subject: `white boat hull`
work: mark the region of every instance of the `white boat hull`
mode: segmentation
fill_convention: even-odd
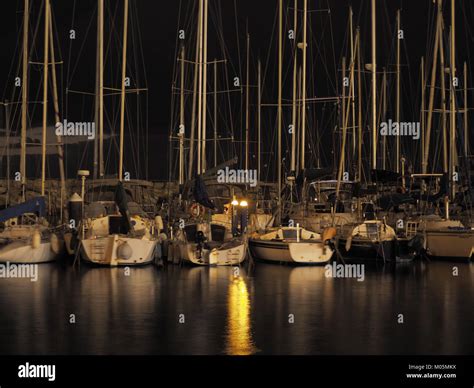
[[[236,244],[226,248],[221,248],[207,249],[203,248],[199,251],[197,243],[188,243],[181,241],[171,241],[168,246],[168,260],[175,263],[182,261],[195,265],[222,266],[240,265],[245,259],[246,255],[246,245],[243,241],[241,244]]]
[[[473,256],[474,250],[474,231],[470,230],[465,231],[426,231],[424,234],[427,253],[430,257],[448,258],[469,260]]]
[[[33,264],[50,262],[56,260],[60,254],[59,252],[55,253],[52,248],[50,242],[41,242],[37,247],[33,247],[31,243],[19,240],[20,241],[13,241],[0,247],[0,262],[4,263],[8,262],[13,263],[18,263]]]
[[[110,235],[112,236],[90,238],[81,240],[80,245],[80,254],[82,259],[87,262],[98,265],[117,266],[122,266],[143,265],[153,262],[156,245],[156,241],[143,238],[126,237],[119,235]],[[130,248],[127,248],[128,253],[127,257],[123,256],[120,248],[123,244],[127,244]]]
[[[254,258],[265,261],[274,262],[284,262],[302,264],[324,264],[329,262],[333,254],[333,250],[327,245],[321,242],[295,242],[273,241],[267,241],[256,239],[249,241],[250,250]]]

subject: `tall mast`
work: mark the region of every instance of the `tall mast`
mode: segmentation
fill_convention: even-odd
[[[57,123],[61,121],[59,110],[59,104],[56,69],[55,54],[54,44],[53,25],[52,18],[50,9],[49,27],[50,49],[50,53],[52,66],[51,69],[52,83],[53,101],[55,116],[55,122]],[[67,209],[64,205],[67,193],[66,190],[66,177],[64,165],[64,153],[61,136],[56,136],[57,144],[57,150],[59,162],[61,197],[61,210],[62,220],[67,220]],[[49,9],[51,7],[49,0],[48,2]]]
[[[123,160],[124,138],[124,130],[125,108],[125,96],[126,92],[125,89],[126,75],[127,55],[128,21],[128,6],[129,2],[128,0],[124,0],[124,21],[123,40],[122,63],[121,93],[121,100],[120,123],[120,143],[119,166],[119,181],[123,181]]]
[[[250,68],[250,36],[247,32],[246,51],[246,91],[246,95],[245,126],[245,169],[248,170],[249,168],[249,102],[250,88],[249,81],[250,74],[249,76]]]
[[[23,47],[22,70],[22,99],[21,142],[20,170],[22,190],[22,198],[24,202],[26,198],[26,153],[27,119],[28,101],[27,103],[28,93],[28,42],[29,20],[29,0],[24,0],[24,9],[23,32]]]
[[[362,137],[363,139],[362,132],[363,131],[362,124],[362,95],[361,74],[361,70],[360,39],[360,29],[358,26],[356,33],[356,44],[359,48],[357,51],[357,74],[358,80],[357,78],[358,88],[358,143],[358,171],[357,178],[360,183],[362,180]]]
[[[184,107],[184,82],[185,78],[184,75],[185,52],[185,48],[184,43],[181,48],[181,55],[180,72],[181,70],[180,79],[180,117],[179,140],[179,184],[180,186],[184,184],[184,135],[185,122]]]
[[[188,172],[188,180],[191,180],[193,175],[194,159],[195,138],[196,122],[196,110],[198,109],[198,116],[200,111],[200,104],[199,109],[196,105],[198,98],[198,80],[201,82],[199,78],[200,74],[200,47],[201,40],[200,36],[201,34],[201,1],[199,1],[198,6],[198,25],[196,41],[196,46],[195,59],[193,95],[192,106],[191,124],[190,145],[189,157]],[[200,148],[198,145],[198,149]]]
[[[444,45],[442,37],[442,32],[444,28],[444,23],[441,17],[440,22],[440,38],[439,42],[440,60],[440,67],[441,89],[441,97],[442,127],[443,149],[443,172],[447,174],[449,169],[448,152],[448,142],[446,116],[447,111],[446,106],[446,88],[445,81],[446,77],[445,70],[445,60]]]
[[[8,207],[10,203],[10,175],[11,171],[10,166],[10,129],[11,131],[10,124],[10,104],[8,100],[6,100],[4,105],[5,109],[5,116],[6,142],[7,174],[7,192],[5,198],[5,207]]]
[[[46,159],[47,127],[47,112],[48,108],[47,103],[48,91],[49,57],[49,23],[50,13],[49,0],[45,0],[45,2],[44,41],[43,84],[43,101],[42,144],[41,181],[41,195],[44,196],[45,194],[46,166]]]
[[[387,107],[387,72],[385,66],[383,70],[382,92],[382,111],[381,113],[383,122],[384,121],[386,121]],[[385,135],[383,138],[383,150],[382,165],[383,163],[382,169],[386,170],[387,154],[387,138]],[[397,139],[399,139],[399,136],[397,136]],[[398,156],[397,159],[398,161]]]
[[[197,146],[197,174],[200,175],[202,166],[201,161],[201,156],[202,146],[201,142],[202,136],[202,112],[203,114],[202,105],[203,105],[202,100],[203,95],[202,86],[203,69],[202,65],[203,59],[203,22],[202,24],[203,16],[203,10],[204,0],[199,0],[198,35],[198,49],[199,55],[198,66],[199,70],[198,83],[198,124],[197,133],[198,137]]]
[[[261,78],[261,62],[258,58],[258,78],[257,82],[258,84],[257,89],[258,96],[257,105],[258,105],[257,112],[257,138],[258,136],[257,143],[257,165],[258,163],[257,170],[258,178],[257,182],[260,183],[261,177],[261,95],[262,91]]]
[[[214,58],[214,109],[214,117],[213,122],[214,120],[214,167],[218,166],[217,165],[217,134],[217,122],[218,118],[217,111],[217,60],[218,59]]]
[[[278,154],[277,161],[278,169],[277,167],[278,181],[278,224],[282,223],[281,222],[281,216],[282,206],[281,199],[282,181],[281,177],[282,173],[282,69],[283,65],[282,61],[283,49],[283,43],[282,39],[283,31],[283,0],[279,0],[279,20],[278,53],[278,122]]]
[[[301,169],[304,170],[305,168],[305,145],[306,117],[306,86],[307,44],[307,0],[304,0],[304,5],[303,28],[303,43],[302,48],[303,52],[302,59],[302,97],[301,95],[302,103],[302,108],[301,131]]]
[[[376,84],[377,80],[376,73],[377,69],[376,58],[376,31],[377,33],[376,24],[376,0],[372,0],[372,69],[371,67],[372,73],[372,169],[377,169],[377,106],[376,108],[377,101],[377,86]]]
[[[203,79],[202,112],[202,172],[205,172],[206,168],[206,148],[207,126],[207,46],[208,24],[208,0],[204,0],[204,6],[203,29],[204,32],[203,37]]]
[[[342,136],[341,149],[339,161],[337,178],[336,189],[336,198],[335,205],[333,209],[333,224],[335,221],[335,215],[340,189],[344,168],[345,158],[345,150],[347,139],[347,130],[350,114],[349,116],[350,104],[347,104],[346,111],[343,116],[344,116],[344,120],[342,123]],[[349,90],[352,90],[352,84],[354,81],[354,71],[350,71]],[[349,67],[354,68],[354,61],[352,61]],[[358,46],[356,43],[355,49],[357,52]],[[345,57],[343,57],[344,62],[345,64]]]
[[[343,127],[345,123],[346,111],[346,87],[344,83],[345,82],[346,72],[346,58],[344,55],[342,58],[342,77],[343,81],[342,94],[342,115],[341,113],[342,118],[341,123],[341,127]],[[344,161],[345,159],[345,154],[344,156]]]
[[[456,57],[455,59],[456,39],[455,0],[451,0],[451,27],[450,62],[450,74],[451,72],[450,83],[451,99],[450,116],[451,121],[450,130],[450,170],[451,194],[451,198],[454,198],[455,192],[455,186],[454,175],[456,167],[456,89],[455,79],[456,77]]]
[[[432,124],[435,89],[437,70],[438,53],[439,49],[440,41],[442,41],[441,34],[442,3],[442,0],[438,0],[438,6],[435,37],[434,52],[432,66],[430,86],[430,92],[428,106],[428,111],[426,129],[425,145],[423,153],[422,169],[422,173],[425,174],[427,173],[428,162],[430,141]],[[444,68],[442,66],[441,71],[444,72]]]
[[[352,157],[355,158],[356,146],[356,133],[355,129],[356,125],[355,96],[355,82],[353,82],[350,93],[351,93],[351,99],[352,121]],[[350,63],[355,64],[354,49],[354,42],[353,19],[353,13],[352,6],[349,7],[350,21],[350,46],[351,52]],[[355,66],[351,66],[351,71],[354,72],[355,70]],[[352,74],[352,79],[354,79],[354,74]]]
[[[397,10],[397,44],[396,67],[396,121],[400,126],[400,54],[401,38],[400,40],[401,23],[400,10]],[[400,171],[400,133],[396,138],[396,172],[399,173]]]
[[[98,41],[99,45],[98,60],[99,85],[98,83],[99,103],[98,113],[99,119],[99,173],[100,177],[103,177],[105,173],[104,168],[104,0],[98,0]]]
[[[295,41],[294,50],[294,55],[293,78],[293,90],[292,113],[292,122],[291,145],[291,164],[290,171],[293,172],[295,171],[296,159],[295,151],[296,147],[295,141],[296,133],[297,127],[296,129],[297,96],[297,68],[298,64],[297,57],[298,50],[297,43],[297,35],[298,13],[298,0],[294,0],[294,20],[293,24],[294,43]]]
[[[468,80],[467,75],[467,64],[468,63],[464,62],[464,115],[463,113],[464,121],[464,157],[467,158],[469,154],[469,147],[470,143],[468,128],[468,88],[467,84]]]
[[[426,100],[425,85],[425,70],[424,57],[422,57],[421,60],[421,154],[421,166],[423,162],[423,154],[425,146],[425,136],[426,126],[425,119],[426,115],[425,113],[426,105],[425,98]]]

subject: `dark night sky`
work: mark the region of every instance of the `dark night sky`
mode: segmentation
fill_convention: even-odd
[[[167,179],[167,142],[170,118],[172,72],[175,65],[176,39],[180,1],[130,0],[133,9],[131,23],[140,22],[132,25],[133,34],[140,33],[143,49],[144,68],[137,81],[141,86],[148,85],[148,113],[150,136],[148,143],[148,159],[149,179]],[[56,26],[58,40],[61,44],[63,91],[69,74],[70,89],[93,91],[95,72],[95,0],[51,0]],[[277,4],[276,0],[236,0],[238,13],[237,20],[240,36],[236,37],[236,25],[233,0],[221,0],[222,18],[225,26],[224,30],[233,68],[237,71],[245,65],[244,51],[245,31],[247,22],[252,41],[252,62],[255,67],[255,58],[259,55],[265,59],[272,54],[267,78],[275,82],[275,41],[269,51]],[[427,33],[432,13],[432,0],[378,0],[379,63],[382,67],[390,61],[388,49],[391,45],[396,9],[401,7],[407,57],[410,62],[411,75],[407,70],[404,75],[405,93],[418,85],[420,57],[426,53]],[[0,64],[0,85],[4,100],[11,95],[11,85],[19,59],[15,48],[21,44],[21,31],[23,0],[11,0],[2,4],[0,31],[0,44],[2,48],[2,60]],[[365,61],[370,61],[370,0],[330,0],[314,1],[308,0],[309,9],[330,7],[336,61],[340,62],[342,48],[347,29],[348,7],[351,3],[354,9],[355,24],[361,26],[362,40],[366,42],[363,48]],[[466,46],[472,47],[473,40],[466,38],[466,21],[472,20],[472,5],[467,12],[458,12],[458,61],[468,60]],[[63,108],[70,116],[91,115],[92,99],[82,100],[76,96],[71,96],[67,103],[63,92]],[[123,30],[120,21],[122,1],[106,0],[108,9],[117,11],[117,23],[114,27],[118,35]],[[113,44],[115,50],[107,66],[116,68],[111,73],[109,81],[116,80],[121,69],[117,60],[120,47]],[[87,161],[77,162],[82,154],[68,149],[70,157],[69,174]],[[317,89],[316,94],[323,97],[334,92],[323,85]],[[72,44],[68,37],[71,26],[76,30],[77,38]],[[239,38],[242,65],[238,64],[237,38]],[[41,0],[31,0],[37,15]],[[183,0],[181,6],[184,10],[192,4],[192,0]],[[221,56],[210,48],[209,58]],[[285,97],[291,97],[291,89],[285,86]],[[131,51],[138,51],[138,45],[131,44]],[[37,59],[41,57],[41,43],[39,43]],[[418,95],[416,90],[410,101],[416,101]],[[284,1],[286,8],[294,2]],[[89,151],[85,160],[92,158]],[[128,61],[134,63],[131,54]],[[39,34],[41,42],[42,23]],[[285,67],[291,63],[286,59]],[[407,116],[411,108],[406,107]],[[446,20],[450,14],[446,11]],[[10,66],[14,69],[10,75]],[[309,70],[317,72],[318,68]],[[210,0],[211,4],[218,0]]]

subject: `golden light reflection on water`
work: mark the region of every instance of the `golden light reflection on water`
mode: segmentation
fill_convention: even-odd
[[[231,277],[229,284],[227,306],[228,304],[226,339],[226,353],[230,355],[250,355],[258,351],[253,342],[251,327],[250,310],[251,309],[248,290],[244,279],[239,276]]]

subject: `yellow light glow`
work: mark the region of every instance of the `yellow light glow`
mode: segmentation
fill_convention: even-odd
[[[242,200],[240,203],[241,208],[242,207],[246,207],[248,206],[248,202],[246,200]]]
[[[254,354],[257,350],[254,344],[252,336],[250,313],[250,301],[246,283],[243,278],[238,276],[233,278],[229,284],[228,297],[228,312],[226,336],[226,353],[230,355],[247,355]]]
[[[236,206],[240,205],[239,204],[239,203],[235,198],[231,203],[231,205]]]

